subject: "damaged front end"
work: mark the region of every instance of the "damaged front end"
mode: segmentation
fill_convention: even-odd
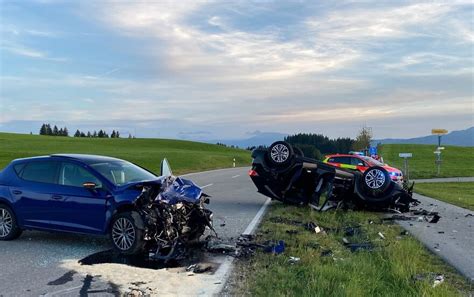
[[[418,202],[412,198],[413,185],[405,187],[392,181],[387,171],[382,167],[371,167],[363,173],[338,168],[314,159],[304,157],[300,151],[296,150],[289,144],[282,141],[274,142],[268,149],[255,149],[252,154],[253,160],[252,169],[249,173],[259,192],[273,199],[288,203],[299,204],[307,204],[319,210],[325,210],[336,207],[378,210],[392,210],[398,212],[405,212],[409,210],[411,205]]]
[[[170,169],[168,174],[160,177],[158,180],[144,182],[134,186],[142,191],[133,203],[135,211],[133,213],[135,217],[134,220],[141,232],[142,240],[142,251],[150,254],[151,258],[162,260],[178,259],[185,256],[186,248],[188,245],[199,240],[204,233],[207,227],[215,232],[212,226],[212,212],[204,206],[209,203],[209,196],[202,192],[202,189],[191,181],[180,177],[173,176]],[[164,160],[165,166],[168,166],[166,160]]]

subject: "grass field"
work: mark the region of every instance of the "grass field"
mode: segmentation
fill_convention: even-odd
[[[18,158],[57,153],[76,153],[105,155],[124,159],[140,165],[158,174],[162,158],[167,157],[175,174],[230,167],[235,157],[237,166],[243,166],[250,165],[251,161],[250,152],[245,150],[235,149],[209,144],[185,141],[160,139],[129,139],[125,138],[113,139],[59,137],[16,134],[0,133],[0,170],[12,160]]]
[[[415,188],[415,192],[423,195],[450,203],[467,209],[474,210],[474,183],[466,182],[453,182],[451,183],[424,183],[416,184]]]
[[[401,234],[401,226],[390,224],[380,224],[378,214],[363,212],[330,212],[320,213],[305,207],[297,207],[274,203],[271,207],[257,233],[261,236],[258,240],[285,240],[286,248],[283,254],[276,255],[259,252],[248,261],[239,261],[232,282],[235,296],[448,296],[464,296],[471,288],[469,283],[449,267],[423,247],[422,244],[409,235]],[[278,217],[305,222],[312,221],[326,227],[343,229],[348,226],[360,225],[364,233],[348,238],[351,242],[369,240],[376,246],[374,251],[360,251],[352,253],[342,244],[343,231],[328,231],[326,235],[308,231],[304,227],[272,222],[271,217]],[[433,288],[435,274],[443,274],[446,279],[443,283]],[[292,265],[288,261],[290,256],[299,257],[301,261]],[[322,257],[322,251],[332,250],[332,255]],[[287,230],[297,230],[298,234],[288,234]],[[385,235],[385,240],[379,236],[378,231]],[[369,220],[375,222],[370,225]]]
[[[404,170],[403,159],[398,156],[399,153],[413,153],[413,157],[409,159],[409,165],[410,179],[419,178],[446,177],[453,177],[474,176],[474,147],[466,147],[446,146],[442,153],[442,157],[441,174],[437,176],[435,161],[435,153],[436,145],[423,145],[401,144],[388,144],[383,146],[381,153],[385,162],[392,166]]]

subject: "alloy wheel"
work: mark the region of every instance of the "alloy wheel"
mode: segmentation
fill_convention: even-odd
[[[132,222],[126,218],[123,217],[116,220],[113,226],[112,231],[112,238],[116,247],[121,250],[125,251],[131,248],[135,241],[136,234],[135,233],[135,229]]]
[[[271,148],[271,152],[270,152],[272,160],[278,163],[282,163],[286,161],[288,159],[290,152],[287,146],[283,144],[278,144]]]
[[[367,174],[365,177],[365,181],[367,186],[372,189],[378,189],[384,185],[386,177],[382,171],[378,169],[371,169]]]
[[[0,208],[0,237],[5,237],[9,235],[13,227],[13,221],[12,216],[8,210],[2,208],[1,210]]]

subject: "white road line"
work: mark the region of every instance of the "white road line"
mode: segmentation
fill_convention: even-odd
[[[205,292],[203,296],[218,296],[223,289],[232,271],[233,265],[234,257],[228,256],[220,266],[214,275],[220,282],[216,287],[210,289],[209,291]],[[256,215],[247,227],[243,233],[244,234],[252,234],[262,219],[271,200],[269,197],[264,203],[259,210]]]
[[[202,189],[204,189],[204,188],[212,186],[213,184],[212,183],[204,186],[199,187]]]
[[[239,177],[241,175],[236,175],[234,176],[230,177],[233,179]]]

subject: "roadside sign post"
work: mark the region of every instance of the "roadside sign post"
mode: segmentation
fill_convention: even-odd
[[[406,180],[409,181],[409,174],[408,159],[412,157],[412,153],[399,153],[399,157],[404,159],[404,175],[406,176]]]
[[[441,139],[442,135],[444,135],[448,133],[448,130],[444,129],[432,129],[432,134],[438,136],[438,146],[435,152],[433,153],[437,156],[436,157],[435,163],[437,167],[437,174],[439,177],[440,173],[441,165],[442,161],[441,156],[441,150],[445,149],[443,148],[445,147],[441,147]]]
[[[439,177],[440,173],[440,170],[442,161],[441,156],[441,149],[444,149],[444,147],[438,147],[438,149],[433,153],[437,156],[436,157],[435,163],[437,167],[437,174]]]
[[[236,165],[236,160],[237,159],[233,158],[233,166],[235,169]]]

